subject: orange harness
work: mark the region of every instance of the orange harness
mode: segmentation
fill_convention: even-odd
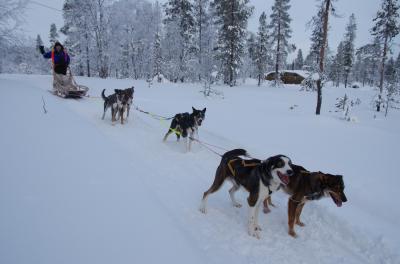
[[[259,165],[261,163],[253,163],[255,162],[249,163],[251,162],[247,163],[246,164],[246,160],[240,159],[233,159],[228,162],[228,167],[230,171],[235,178],[236,174],[236,173],[232,165],[232,163],[238,160],[241,160],[241,166],[244,167],[254,167]]]

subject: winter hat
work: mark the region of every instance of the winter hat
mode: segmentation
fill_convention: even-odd
[[[56,46],[60,46],[62,50],[64,49],[63,45],[60,45],[62,44],[58,41],[56,41],[54,45],[54,48],[56,48]]]

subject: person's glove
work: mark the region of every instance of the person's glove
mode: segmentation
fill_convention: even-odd
[[[44,48],[44,46],[40,46],[39,49],[42,55],[43,54],[45,53]]]

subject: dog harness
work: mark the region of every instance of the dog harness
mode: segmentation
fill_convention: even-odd
[[[236,177],[236,173],[235,170],[232,165],[233,162],[240,160],[242,161],[241,164],[244,167],[254,167],[259,165],[261,163],[247,162],[245,161],[247,160],[239,159],[233,159],[228,162],[228,167],[233,176]]]
[[[243,167],[255,167],[261,164],[259,163],[258,163],[246,160],[240,159],[233,159],[229,161],[228,164],[227,164],[230,171],[235,178],[236,176],[236,172],[232,164],[233,163],[236,161],[241,160],[241,164],[239,164]],[[268,190],[269,195],[273,194],[272,193],[269,186],[266,185],[266,186]],[[262,178],[261,180],[263,181]]]

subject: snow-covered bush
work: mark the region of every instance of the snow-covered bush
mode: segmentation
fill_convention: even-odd
[[[221,98],[224,99],[224,95],[223,92],[215,89],[211,88],[211,82],[209,81],[205,81],[204,83],[204,87],[202,91],[200,91],[205,97],[209,97],[216,96]]]
[[[385,109],[385,116],[387,116],[389,109],[400,109],[400,84],[396,82],[391,82],[393,83],[388,83],[385,88],[382,100],[383,106]]]
[[[317,87],[316,82],[318,81],[319,77],[318,73],[316,73],[310,72],[306,77],[301,84],[301,91],[316,91],[317,89]]]
[[[343,119],[347,121],[357,122],[357,118],[351,115],[352,108],[361,104],[361,100],[358,98],[354,99],[350,99],[346,94],[342,97],[336,98],[337,101],[335,105],[338,110],[335,112],[342,112],[343,114]]]

